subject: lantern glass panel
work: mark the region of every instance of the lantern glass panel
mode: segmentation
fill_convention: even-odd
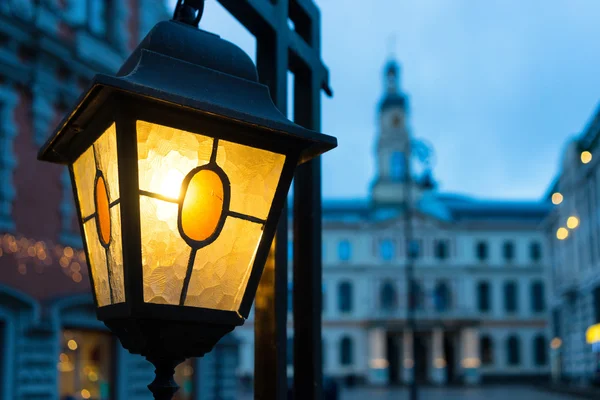
[[[144,302],[190,306],[231,311],[239,309],[252,268],[255,256],[282,172],[285,159],[284,155],[224,140],[143,121],[137,121],[137,134]]]
[[[125,302],[121,231],[121,222],[115,123],[113,123],[73,164],[73,174],[82,217],[83,230],[85,235],[91,274],[97,301],[99,307]]]

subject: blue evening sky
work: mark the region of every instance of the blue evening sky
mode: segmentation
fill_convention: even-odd
[[[596,0],[369,0],[316,0],[322,11],[322,42],[323,58],[330,70],[334,98],[323,98],[322,132],[339,137],[339,147],[324,157],[323,172],[324,197],[367,197],[374,172],[374,139],[377,132],[376,107],[382,93],[382,69],[391,52],[390,37],[395,34],[394,52],[402,66],[402,88],[408,93],[410,101],[410,127],[413,135],[428,140],[435,148],[436,160],[434,174],[442,191],[457,192],[485,198],[538,198],[545,192],[558,169],[563,148],[568,138],[581,132],[591,117],[600,99],[600,22],[600,2]],[[201,27],[237,44],[254,58],[255,39],[214,0],[208,0]]]

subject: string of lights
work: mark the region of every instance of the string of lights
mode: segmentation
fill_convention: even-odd
[[[22,236],[16,236],[9,234],[0,235],[0,258],[7,257],[11,257],[15,259],[18,272],[22,275],[32,272],[39,274],[43,274],[45,269],[49,267],[54,267],[59,264],[64,274],[78,284],[83,280],[82,272],[86,270],[85,264],[86,260],[85,252],[80,249],[76,249],[69,246],[64,246],[48,241],[42,241]]]

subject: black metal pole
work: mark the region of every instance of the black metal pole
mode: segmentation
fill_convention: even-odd
[[[258,288],[255,305],[254,399],[259,400],[284,400],[287,396],[287,328],[288,290],[287,244],[288,240],[288,208],[285,204],[281,214],[274,242]],[[257,69],[261,83],[268,86],[274,103],[283,114],[287,111],[287,84],[288,58],[287,43],[282,30],[287,28],[287,1],[282,1],[277,4],[277,14],[280,25],[278,29],[266,30],[257,36]]]
[[[321,181],[321,161],[320,157],[300,166],[296,172],[294,184],[294,261],[293,265],[294,355],[294,400],[322,400],[321,320],[322,300],[322,260]],[[320,84],[314,78],[313,72],[306,68],[295,69],[294,96],[294,112],[295,122],[307,128],[318,130],[320,126]]]
[[[412,334],[412,379],[410,383],[409,396],[409,400],[418,400],[418,386],[416,373],[417,369],[417,350],[416,333],[417,327],[415,311],[417,300],[417,293],[415,293],[414,274],[414,247],[416,244],[414,243],[412,221],[412,176],[410,158],[410,148],[409,153],[405,157],[405,173],[406,181],[404,195],[404,221],[406,256],[405,277],[407,288],[407,326]]]

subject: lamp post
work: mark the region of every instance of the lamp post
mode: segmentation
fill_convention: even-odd
[[[38,159],[69,166],[98,317],[131,353],[144,355],[156,368],[156,379],[148,386],[157,400],[169,400],[178,389],[173,377],[175,367],[188,357],[200,357],[211,350],[218,341],[247,318],[296,167],[337,146],[336,138],[305,129],[291,122],[274,107],[266,86],[259,84],[255,66],[242,50],[213,34],[197,29],[205,1],[201,0],[179,0],[173,19],[156,25],[122,66],[116,76],[96,75],[89,88],[41,150]]]
[[[411,157],[404,157],[406,183],[404,193],[404,226],[405,244],[407,249],[406,256],[405,277],[407,288],[407,326],[413,336],[411,344],[412,348],[412,379],[410,383],[409,396],[410,400],[418,400],[418,385],[416,374],[418,362],[417,352],[418,348],[415,338],[417,333],[417,323],[415,311],[417,300],[416,286],[414,280],[414,263],[419,251],[418,246],[414,239],[414,234],[412,224],[412,209],[413,205],[412,182],[412,174]],[[431,166],[432,148],[425,141],[413,139],[410,143],[409,154],[414,155],[416,159],[425,166],[427,171],[430,171]]]

